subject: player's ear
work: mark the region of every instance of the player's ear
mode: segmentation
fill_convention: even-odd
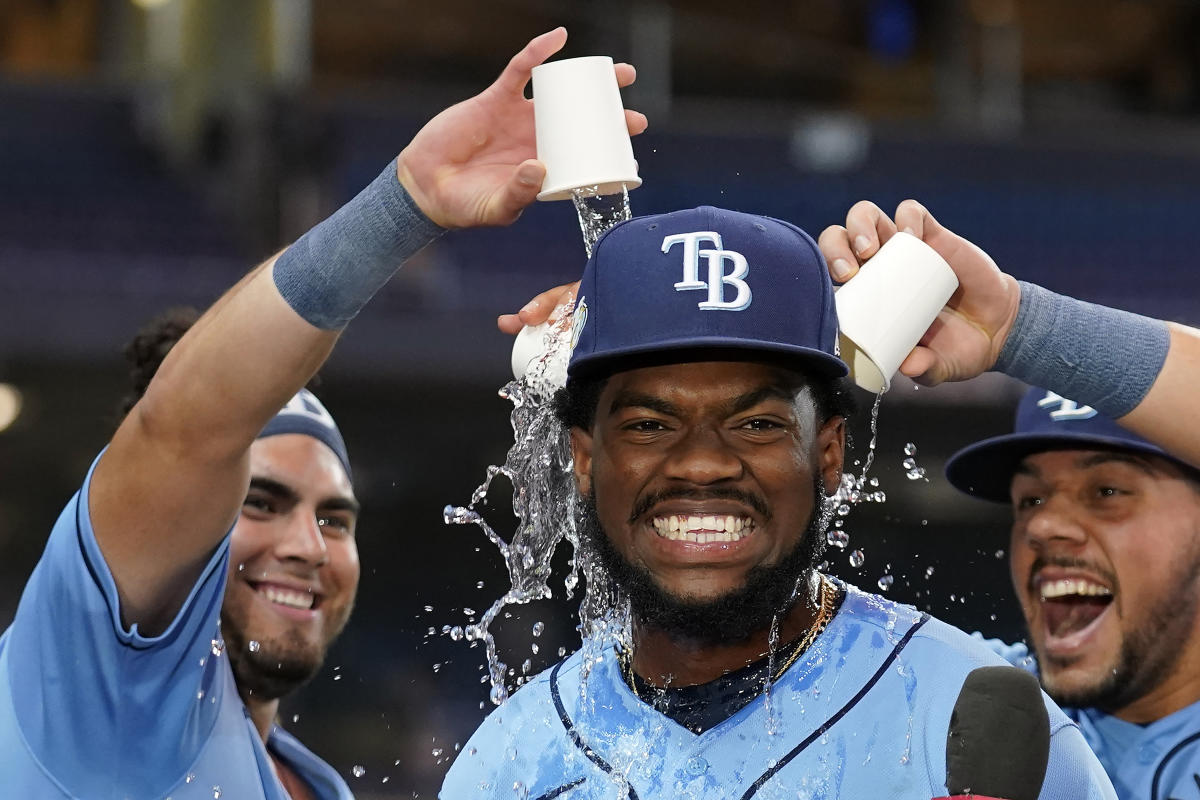
[[[588,495],[591,490],[591,457],[593,442],[592,434],[578,427],[571,427],[570,432],[570,442],[573,460],[573,468],[577,486],[581,494]]]
[[[816,438],[817,464],[827,494],[831,495],[839,489],[843,470],[845,450],[845,419],[840,416],[833,416],[824,423]]]

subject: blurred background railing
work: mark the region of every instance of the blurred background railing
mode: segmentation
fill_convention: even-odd
[[[630,196],[636,214],[711,203],[787,218],[815,234],[864,197],[888,208],[913,195],[1016,275],[1084,298],[1196,324],[1200,319],[1195,203],[1200,194],[1200,6],[1186,0],[834,0],[559,3],[542,0],[136,0],[5,0],[0,5],[0,378],[24,399],[18,416],[0,435],[0,619],[8,619],[55,516],[112,430],[123,387],[122,343],[152,314],[172,304],[207,305],[239,275],[334,209],[378,173],[429,115],[485,86],[525,39],[561,23],[572,32],[564,56],[604,53],[638,64],[639,81],[626,98],[651,116],[651,130],[634,143],[645,185]],[[507,379],[509,341],[494,330],[494,316],[581,272],[584,251],[570,204],[537,205],[511,228],[448,234],[407,266],[349,331],[325,372],[325,397],[347,434],[365,510],[360,536],[364,573],[356,617],[320,676],[288,704],[285,722],[348,777],[361,798],[433,797],[448,757],[480,718],[482,653],[439,633],[501,593],[499,563],[473,529],[442,527],[441,506],[463,500],[508,446],[507,404],[494,393]],[[847,527],[867,561],[851,569],[843,551],[830,551],[833,570],[868,589],[892,575],[889,593],[969,628],[1016,639],[1022,630],[1007,584],[1005,511],[958,497],[939,476],[944,457],[964,443],[1004,430],[1018,385],[989,375],[965,385],[918,391],[903,382],[884,399],[877,474],[889,500],[852,513]],[[550,664],[558,647],[573,647],[572,602],[561,599],[515,613],[501,633],[510,664],[529,658],[533,620],[548,622],[532,670]],[[910,441],[931,479],[909,482],[900,464]],[[855,455],[862,459],[868,435],[858,421]],[[508,513],[501,497],[490,517],[502,527]]]

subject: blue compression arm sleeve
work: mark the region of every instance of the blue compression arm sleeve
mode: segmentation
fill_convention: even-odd
[[[280,255],[273,266],[273,277],[279,293],[299,315],[318,328],[336,330],[345,326],[408,258],[445,231],[426,217],[398,180],[396,163],[394,159],[377,178],[354,198],[330,217],[309,231]]]
[[[1132,411],[1146,395],[1164,364],[1169,346],[1170,335],[1165,322],[1059,295],[1033,284],[1020,281],[1020,307],[1007,340],[994,368],[1033,385],[1047,388],[1078,403],[1089,405],[1109,417],[1118,418]]]

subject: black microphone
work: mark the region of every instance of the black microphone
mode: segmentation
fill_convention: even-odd
[[[1031,674],[1011,665],[975,668],[966,678],[952,712],[947,739],[947,787],[952,797],[993,798],[997,800],[1038,800],[1048,764],[1050,738],[1049,719],[1037,679]]]

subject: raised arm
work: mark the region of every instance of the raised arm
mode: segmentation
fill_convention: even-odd
[[[924,385],[968,379],[993,368],[1094,407],[1187,462],[1200,466],[1200,431],[1191,423],[1194,388],[1200,376],[1200,331],[1060,296],[1005,274],[982,249],[941,225],[919,202],[905,200],[892,218],[869,201],[852,206],[844,226],[830,226],[820,236],[820,246],[835,280],[845,282],[899,229],[922,238],[945,258],[959,278],[961,286],[899,370]]]
[[[545,169],[535,158],[532,103],[523,96],[532,68],[563,47],[567,32],[561,28],[536,38],[514,57],[495,83],[476,96],[445,110],[426,125],[381,176],[339,212],[242,279],[198,321],[169,354],[143,398],[122,423],[93,474],[88,500],[96,538],[117,584],[125,624],[137,623],[144,635],[163,629],[179,608],[197,575],[235,519],[248,485],[248,448],[262,428],[325,360],[345,324],[407,257],[447,228],[508,224],[536,197]],[[632,66],[617,65],[618,83],[628,85],[634,78]],[[640,132],[646,121],[639,113],[627,112],[631,132]]]

